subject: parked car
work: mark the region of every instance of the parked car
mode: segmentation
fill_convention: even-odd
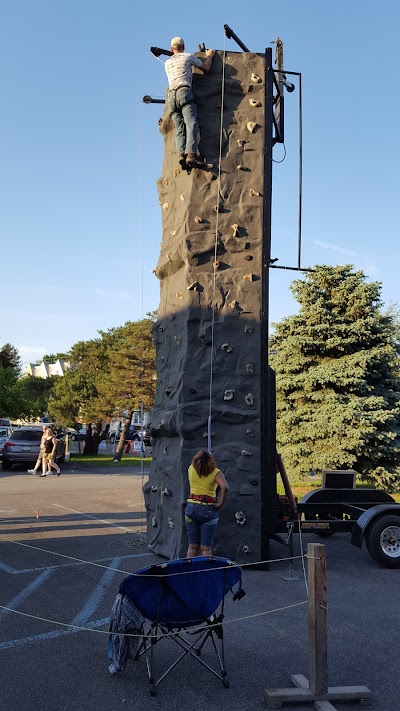
[[[125,443],[129,441],[142,441],[142,430],[139,430],[134,427],[130,427],[125,438]],[[150,446],[152,443],[150,435],[150,432],[148,428],[143,428],[143,441],[145,445]],[[112,444],[117,440],[118,441],[122,432],[111,432],[109,439]]]
[[[66,426],[65,430],[69,437],[70,438],[74,440],[78,434],[78,432],[75,428],[67,427]]]
[[[1,426],[0,429],[0,459],[2,456],[2,454],[5,442],[12,433],[13,431],[11,427],[5,427]]]
[[[71,439],[75,441],[80,441],[85,440],[87,432],[87,430],[84,426],[83,428],[80,428],[77,432],[75,429],[75,433],[71,435]]]
[[[40,442],[43,432],[42,425],[40,426],[21,426],[10,435],[4,444],[2,462],[2,466],[3,470],[11,470],[14,464],[24,464],[28,468],[36,463],[40,448]],[[65,440],[65,430],[62,428],[52,428],[56,438],[56,443],[55,462],[64,462],[66,445]]]

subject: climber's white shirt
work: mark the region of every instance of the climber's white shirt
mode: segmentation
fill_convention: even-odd
[[[167,74],[169,85],[169,90],[174,90],[183,85],[185,85],[191,88],[192,86],[192,65],[199,68],[202,67],[203,63],[200,59],[189,53],[179,53],[174,55],[165,62],[165,69]]]

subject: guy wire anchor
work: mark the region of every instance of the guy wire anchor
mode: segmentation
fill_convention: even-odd
[[[287,522],[286,527],[287,525],[288,534],[287,539],[284,544],[289,547],[288,576],[283,576],[283,580],[288,581],[301,581],[300,577],[293,574],[293,536],[294,522]]]

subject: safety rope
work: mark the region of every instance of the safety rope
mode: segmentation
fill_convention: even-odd
[[[210,453],[212,450],[211,433],[212,411],[213,370],[214,352],[214,338],[215,316],[215,301],[216,283],[218,238],[219,218],[219,208],[220,204],[222,147],[223,131],[224,107],[225,79],[226,38],[225,32],[224,35],[224,43],[222,67],[221,107],[218,168],[217,191],[216,225],[215,232],[213,275],[212,304],[211,333],[210,371],[209,390],[209,411],[207,429],[207,448]]]
[[[76,625],[69,623],[65,623],[55,620],[41,617],[10,608],[6,606],[0,605],[0,609],[12,612],[18,615],[32,619],[68,628],[71,630],[91,632],[115,636],[132,637],[142,637],[160,639],[164,637],[170,637],[182,635],[182,630],[154,635],[141,633],[132,633],[114,632]],[[283,611],[308,604],[308,600],[269,610],[237,618],[225,619],[207,625],[207,629],[227,624],[244,621],[261,617],[277,612]],[[189,628],[192,635],[203,628],[194,626]]]
[[[155,577],[160,578],[159,574],[149,574],[145,576],[129,571],[100,564],[93,561],[89,561],[39,547],[19,541],[8,541],[4,538],[0,540],[6,542],[64,558],[77,562],[121,573],[127,575],[138,577]],[[242,568],[245,567],[250,567],[264,566],[269,564],[291,560],[298,560],[303,556],[294,556],[290,558],[286,557],[282,558],[265,560],[255,562],[243,563],[238,564],[229,560],[229,566]],[[177,573],[168,573],[168,577],[192,574],[205,571],[190,570]],[[226,570],[228,565],[222,565],[209,570]],[[169,563],[162,563],[161,566],[165,566]],[[305,553],[304,558],[309,557]]]

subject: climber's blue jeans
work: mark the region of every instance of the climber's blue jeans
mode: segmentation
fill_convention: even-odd
[[[198,135],[199,131],[197,117],[197,106],[194,100],[193,92],[187,87],[181,87],[176,90],[170,91],[168,95],[168,103],[170,114],[176,129],[176,145],[178,153],[197,153],[198,139]]]

